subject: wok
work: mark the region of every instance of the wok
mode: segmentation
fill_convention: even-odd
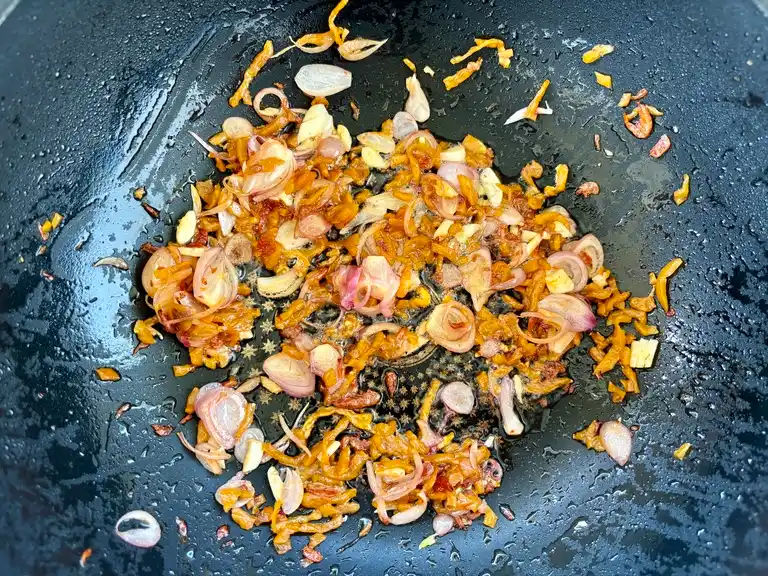
[[[331,98],[335,117],[358,132],[375,127],[403,106],[404,56],[438,71],[434,79],[421,75],[434,112],[427,126],[444,139],[459,139],[469,131],[496,149],[498,169],[511,178],[533,157],[546,166],[567,162],[575,175],[559,201],[572,212],[584,232],[594,232],[605,242],[607,263],[632,292],[647,291],[647,275],[677,255],[687,263],[670,284],[675,316],[662,323],[662,347],[654,369],[642,374],[642,394],[623,407],[611,404],[603,386],[592,379],[584,353],[571,354],[570,372],[579,385],[521,439],[503,443],[504,483],[488,500],[494,508],[506,503],[517,518],[453,533],[421,552],[416,545],[431,531],[428,520],[398,528],[376,525],[372,534],[347,548],[358,532],[355,516],[320,546],[327,560],[308,570],[325,574],[489,574],[768,574],[766,323],[768,281],[768,108],[768,33],[764,5],[747,0],[659,3],[572,1],[507,2],[503,1],[352,2],[340,18],[359,35],[391,40],[374,58],[348,65],[355,78],[351,91]],[[64,574],[76,572],[82,550],[93,549],[83,574],[286,574],[300,570],[297,551],[277,557],[263,528],[246,533],[229,522],[211,496],[223,479],[211,477],[172,437],[157,438],[149,424],[177,423],[191,386],[225,378],[226,370],[173,379],[169,365],[186,354],[171,338],[133,357],[132,321],[147,311],[134,286],[141,263],[139,244],[172,232],[171,221],[188,208],[188,180],[212,174],[211,164],[186,132],[210,135],[230,112],[226,103],[244,68],[268,36],[282,47],[289,36],[325,29],[328,2],[225,3],[206,0],[124,3],[24,0],[4,11],[0,28],[0,243],[1,521],[0,565],[4,574]],[[658,162],[621,125],[618,94],[647,87],[651,103],[665,111],[654,134],[670,133],[674,147]],[[593,419],[615,417],[639,426],[631,463],[624,468],[570,440],[570,434]],[[452,72],[448,57],[465,51],[475,35],[502,36],[516,49],[511,69],[500,69],[489,51],[481,72],[457,90],[445,93],[439,79]],[[113,534],[114,523],[126,510],[151,510],[163,527],[163,540],[148,551],[129,547]],[[504,118],[526,103],[545,76],[554,82],[546,98],[556,114],[533,124],[502,126]],[[295,53],[271,63],[253,86],[285,81],[292,103],[304,101],[290,80],[300,64],[332,59]],[[57,211],[66,218],[42,255],[36,224]],[[616,44],[616,52],[593,67],[580,63],[581,51],[601,41]],[[685,171],[692,176],[692,198],[678,209],[669,199]],[[98,257],[120,255],[130,263],[130,272],[91,267]],[[598,180],[601,194],[583,201],[572,193],[579,180]],[[131,195],[141,185],[162,217],[153,221]],[[97,382],[93,373],[98,366],[115,366],[123,374],[120,383]],[[593,70],[612,73],[616,89],[610,93],[594,83]],[[675,460],[671,452],[686,440],[695,446],[687,461]],[[259,418],[273,435],[270,411],[284,408],[275,404],[260,408]],[[599,154],[591,146],[596,132],[614,157]],[[188,541],[176,535],[176,516],[189,523]],[[359,123],[350,119],[350,98],[362,106]],[[230,524],[230,537],[217,541],[217,526]],[[117,420],[115,410],[126,401],[134,406]],[[364,492],[360,516],[373,517]]]

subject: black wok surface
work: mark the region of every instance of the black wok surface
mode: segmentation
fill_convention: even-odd
[[[768,157],[768,29],[764,13],[752,1],[611,2],[354,2],[338,20],[361,36],[392,38],[374,58],[348,66],[355,78],[352,90],[332,98],[334,116],[357,133],[372,128],[401,108],[405,96],[403,55],[438,71],[434,79],[421,75],[434,109],[428,127],[447,140],[471,132],[495,148],[500,171],[512,178],[531,157],[550,167],[561,161],[572,167],[569,189],[558,199],[586,230],[603,238],[607,262],[628,290],[646,290],[648,273],[678,255],[687,263],[670,284],[676,316],[661,322],[663,344],[654,370],[641,375],[642,395],[622,407],[611,405],[604,388],[589,376],[589,362],[571,355],[578,390],[551,409],[546,428],[504,445],[505,484],[488,499],[492,506],[509,505],[517,517],[490,530],[476,523],[468,532],[454,532],[423,552],[416,546],[430,531],[429,520],[395,529],[376,524],[370,536],[338,553],[358,532],[357,516],[320,546],[327,560],[307,571],[317,574],[768,574],[767,431]],[[212,174],[212,167],[186,131],[209,135],[230,112],[225,100],[267,36],[282,46],[287,36],[323,30],[329,2],[231,3],[204,0],[124,3],[24,0],[0,27],[0,495],[0,564],[3,574],[287,574],[299,570],[300,545],[283,557],[274,554],[266,527],[246,534],[226,519],[212,495],[223,479],[211,477],[173,438],[156,438],[149,424],[177,423],[191,386],[226,377],[226,370],[174,379],[169,365],[187,356],[171,338],[134,357],[131,322],[147,312],[133,285],[142,261],[135,249],[157,235],[169,238],[171,219],[188,208],[187,180]],[[593,419],[616,417],[640,426],[631,463],[623,470],[571,440],[570,434]],[[649,102],[665,111],[653,136],[670,133],[674,148],[659,162],[646,156],[652,142],[637,142],[622,126],[616,101],[622,90],[649,89]],[[475,34],[505,37],[516,51],[510,70],[500,69],[490,51],[479,75],[447,94],[438,80],[453,71],[447,58],[466,49]],[[135,507],[152,511],[164,529],[162,541],[150,551],[130,548],[112,533],[116,518]],[[544,76],[554,82],[546,98],[556,113],[533,125],[501,126],[505,118],[528,101]],[[299,64],[332,59],[294,53],[270,65],[254,86],[284,80],[294,106],[306,103],[290,80]],[[66,217],[41,257],[36,224],[56,210]],[[599,41],[615,43],[617,51],[594,67],[581,64],[580,52]],[[679,209],[670,201],[684,171],[692,175],[692,198]],[[131,263],[131,272],[90,267],[99,257],[119,254]],[[130,194],[145,185],[150,203],[163,211],[160,221],[152,221]],[[600,181],[602,194],[584,201],[572,193],[583,179]],[[124,377],[117,383],[96,382],[93,369],[115,365]],[[615,89],[611,94],[594,83],[593,69],[613,74]],[[691,457],[680,463],[671,454],[685,440],[695,445]],[[610,159],[592,149],[595,132],[615,155]],[[174,518],[188,522],[189,542],[179,542]],[[363,109],[359,123],[351,121],[348,102],[353,96]],[[79,554],[90,546],[94,552],[85,569],[78,569]],[[267,431],[273,430],[270,405],[259,409]],[[217,542],[216,527],[230,523],[230,538]],[[125,401],[135,406],[117,421],[114,412]],[[360,516],[372,514],[364,492]]]

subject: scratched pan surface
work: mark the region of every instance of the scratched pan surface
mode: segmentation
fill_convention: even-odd
[[[565,161],[574,175],[561,200],[582,226],[604,240],[608,264],[628,289],[644,291],[648,274],[676,255],[687,263],[671,284],[676,317],[661,322],[664,342],[654,370],[642,375],[642,395],[622,407],[610,405],[605,390],[591,379],[583,354],[571,354],[577,389],[548,412],[529,416],[532,432],[502,446],[505,482],[488,500],[511,507],[517,519],[452,534],[422,552],[416,544],[431,531],[427,521],[386,531],[377,523],[371,535],[349,547],[359,528],[354,516],[321,547],[327,560],[310,570],[318,574],[602,574],[765,574],[768,569],[766,342],[768,142],[767,18],[748,0],[643,4],[635,2],[470,2],[355,3],[343,12],[343,23],[362,36],[391,38],[376,57],[350,66],[355,78],[353,89],[333,99],[335,117],[358,132],[376,127],[403,105],[404,56],[438,71],[435,80],[422,75],[434,112],[427,126],[443,138],[461,138],[468,130],[495,148],[500,172],[513,177],[531,157],[550,167]],[[169,339],[134,357],[130,325],[146,311],[133,287],[141,262],[135,251],[143,241],[169,237],[172,220],[187,208],[187,181],[211,175],[211,166],[186,131],[210,134],[227,114],[226,97],[266,36],[276,40],[323,29],[328,2],[284,2],[267,5],[175,1],[113,4],[23,0],[0,27],[0,410],[0,564],[3,574],[65,574],[75,572],[81,551],[94,549],[83,574],[285,574],[300,570],[297,551],[275,556],[265,528],[246,533],[232,524],[229,538],[217,542],[216,528],[227,521],[211,495],[223,479],[211,477],[173,438],[157,438],[149,425],[177,422],[191,386],[226,377],[227,370],[173,379],[169,365],[186,357],[179,344]],[[665,111],[655,133],[670,132],[674,147],[661,162],[647,158],[650,143],[633,140],[621,126],[617,92],[648,87],[651,102]],[[591,419],[617,417],[640,427],[631,464],[622,470],[568,438]],[[449,73],[448,56],[463,51],[476,34],[503,36],[516,50],[511,69],[500,69],[489,51],[482,72],[455,91],[445,93],[438,80]],[[476,366],[435,356],[418,366],[401,370],[399,394],[381,410],[406,422],[429,378],[466,378]],[[116,518],[135,507],[154,512],[165,532],[159,545],[147,551],[129,548],[111,533]],[[527,102],[544,76],[554,81],[547,98],[555,113],[534,125],[501,126],[505,117]],[[279,341],[270,323],[275,311],[265,308],[251,349],[238,363],[241,376],[252,371]],[[288,80],[311,56],[294,53],[270,65],[256,85]],[[295,415],[298,405],[256,394],[261,424],[274,435],[273,412]],[[66,217],[41,257],[35,223],[55,210]],[[617,45],[616,53],[591,68],[580,63],[583,47],[607,41]],[[678,209],[669,200],[684,171],[692,174],[692,199]],[[99,257],[116,254],[130,261],[130,273],[90,267]],[[153,222],[130,193],[141,185],[163,217]],[[576,200],[572,190],[583,179],[601,182],[600,196]],[[118,383],[95,382],[93,368],[117,366],[124,378]],[[593,69],[612,74],[617,90],[611,94],[594,84]],[[696,446],[688,460],[678,463],[670,453],[685,440]],[[595,132],[615,155],[609,159],[591,147]],[[176,516],[190,525],[187,543],[176,535]],[[349,117],[350,97],[363,108],[359,123]],[[117,421],[114,412],[125,401],[134,406]],[[470,422],[493,431],[492,417]],[[293,104],[306,102],[287,81]],[[372,514],[364,491],[360,516]],[[381,366],[365,378],[378,386]]]

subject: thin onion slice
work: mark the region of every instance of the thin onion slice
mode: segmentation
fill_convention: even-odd
[[[214,158],[221,158],[225,157],[225,154],[215,148],[205,140],[193,131],[187,132]]]
[[[268,139],[263,142],[254,158],[256,162],[280,162],[272,170],[259,172],[246,176],[242,184],[243,193],[253,195],[252,202],[274,197],[282,193],[282,187],[293,174],[296,162],[292,152],[280,141],[275,139]]]
[[[346,41],[338,47],[338,52],[345,60],[352,61],[357,61],[362,60],[371,55],[387,42],[388,39],[378,41],[362,38]]]
[[[391,322],[379,322],[370,325],[363,330],[360,334],[360,339],[367,338],[381,332],[398,332],[401,328],[401,326],[395,323]]]
[[[604,262],[604,253],[602,245],[597,237],[592,234],[587,234],[577,241],[569,242],[564,245],[563,249],[577,253],[584,259],[590,276],[591,277],[598,273]]]
[[[301,67],[295,77],[295,81],[300,90],[307,95],[314,97],[320,96],[325,97],[336,94],[351,87],[352,81],[352,73],[339,67],[325,64],[310,64]]]
[[[502,424],[505,434],[512,436],[517,436],[522,434],[524,430],[524,426],[522,422],[515,412],[514,400],[515,396],[515,382],[507,376],[501,379],[501,389],[499,397],[499,402],[502,419]],[[520,379],[517,375],[513,378]]]
[[[297,359],[282,352],[269,356],[263,363],[263,368],[268,377],[275,382],[289,395],[295,397],[304,397],[311,396],[315,390],[315,376],[310,370],[306,362]]]
[[[115,533],[123,540],[131,545],[143,548],[148,548],[152,547],[158,543],[162,534],[161,528],[157,520],[150,513],[140,510],[134,510],[123,515],[115,524]],[[122,523],[131,521],[138,522],[143,526],[136,528],[125,530],[120,529]]]
[[[304,493],[304,488],[302,480],[299,474],[294,470],[289,468],[285,470],[285,478],[283,482],[281,494],[280,498],[282,502],[282,509],[285,514],[289,515],[296,511],[301,505]]]
[[[207,460],[225,461],[230,459],[232,457],[226,453],[216,454],[198,449],[189,442],[182,432],[177,432],[177,436],[184,447],[196,455],[200,458]]]
[[[531,336],[523,330],[518,325],[518,329],[523,336],[530,342],[537,344],[548,344],[554,341],[563,334],[566,329],[567,321],[558,315],[548,311],[543,310],[540,312],[524,312],[519,315],[524,318],[535,318],[541,320],[545,323],[550,325],[554,325],[557,329],[556,333],[545,338],[539,338]]]
[[[466,263],[459,267],[462,275],[462,285],[469,293],[472,299],[473,306],[476,312],[480,311],[486,303],[491,293],[491,256],[489,250],[483,247],[468,255]]]
[[[418,125],[414,117],[407,112],[402,111],[397,113],[396,113],[393,119],[393,137],[399,141],[418,131]]]
[[[494,285],[491,287],[494,291],[498,291],[507,290],[515,287],[523,283],[526,279],[526,275],[524,271],[520,268],[515,268],[510,271],[512,276],[509,279]]]
[[[423,491],[418,494],[421,501],[420,503],[409,508],[404,511],[395,514],[389,519],[390,524],[397,525],[401,525],[408,524],[417,520],[425,513],[427,507],[428,499]]]
[[[434,531],[437,536],[443,536],[447,534],[452,530],[454,525],[454,521],[453,517],[447,514],[437,514],[433,520],[432,525]]]
[[[299,38],[297,41],[293,41],[293,38],[289,38],[293,45],[293,46],[306,53],[314,54],[323,52],[335,44],[332,32],[329,31],[323,34],[308,34]],[[311,46],[308,44],[314,44]]]
[[[330,370],[339,371],[342,358],[338,350],[332,344],[324,343],[311,349],[310,356],[310,369],[315,375],[321,377]]]
[[[458,302],[453,301],[436,306],[427,320],[426,331],[435,343],[453,352],[462,353],[469,351],[474,346],[475,328],[475,318],[470,309]]]
[[[447,182],[457,193],[460,189],[460,185],[458,177],[460,174],[466,177],[473,183],[477,181],[478,177],[477,171],[466,164],[462,162],[442,162],[437,172],[438,176]]]
[[[601,424],[599,432],[600,439],[608,455],[621,466],[625,466],[631,455],[633,439],[632,434],[628,427],[618,421],[606,421]]]
[[[454,412],[464,415],[470,414],[474,407],[475,399],[472,389],[468,384],[460,381],[456,381],[443,386],[440,391],[440,399],[445,406]]]
[[[567,324],[567,329],[576,332],[583,332],[591,330],[596,326],[597,322],[596,318],[589,304],[580,298],[569,294],[551,294],[541,299],[538,305],[539,311],[546,311],[554,314],[564,319]]]
[[[162,283],[154,274],[157,270],[178,264],[171,253],[167,248],[163,247],[155,251],[149,258],[143,269],[141,278],[143,287],[149,297],[153,297]]]
[[[380,314],[388,318],[394,314],[394,302],[400,283],[400,279],[384,256],[368,256],[363,260],[362,267],[361,282],[370,286],[370,296],[379,301],[375,306],[355,306],[356,311],[366,316],[374,316]]]
[[[473,439],[470,446],[469,455],[470,463],[473,469],[478,469],[478,460],[477,462],[478,454],[478,445],[477,440]]]
[[[234,449],[235,458],[241,463],[244,461],[247,451],[249,440],[254,440],[260,442],[264,442],[265,438],[262,430],[254,425],[245,430],[238,439]]]
[[[199,391],[194,405],[195,412],[204,424],[206,429],[217,444],[227,450],[233,448],[237,442],[235,436],[246,415],[247,402],[244,396],[236,390],[218,385],[209,389],[207,385]]]
[[[237,272],[231,262],[227,259],[224,251],[219,247],[207,249],[203,256],[196,263],[193,280],[193,292],[195,299],[211,308],[218,308],[228,305],[236,298],[239,281]]]
[[[279,423],[285,435],[300,449],[311,458],[312,454],[304,441],[299,438],[291,429],[286,422],[284,416],[278,412],[278,417]]]
[[[268,87],[259,91],[253,98],[253,108],[262,120],[268,122],[275,119],[280,114],[282,110],[289,108],[289,102],[284,92],[274,87]],[[271,95],[278,98],[280,102],[280,108],[262,108],[262,102],[264,98]]]
[[[252,483],[244,478],[245,474],[241,471],[235,474],[232,478],[218,488],[215,493],[215,498],[217,502],[223,506],[225,512],[229,512],[232,508],[240,508],[246,505],[255,496],[255,491]],[[239,492],[240,496],[237,500],[233,501],[226,491],[235,489]]]
[[[433,135],[427,130],[420,130],[409,134],[401,143],[403,149],[407,149],[414,141],[422,141],[428,145],[429,147],[437,149],[438,145],[437,141]]]
[[[547,258],[547,262],[553,267],[562,269],[572,281],[574,285],[572,292],[579,292],[586,286],[588,279],[588,271],[586,266],[580,256],[573,252],[569,251],[560,251],[552,254]]]

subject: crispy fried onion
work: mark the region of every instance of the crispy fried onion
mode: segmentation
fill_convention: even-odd
[[[340,296],[341,307],[347,310],[352,309],[366,316],[374,316],[381,314],[390,318],[394,312],[393,303],[401,281],[384,256],[367,256],[363,261],[361,266],[349,265],[341,266],[333,276],[333,284]],[[372,297],[377,303],[369,305]]]
[[[474,346],[475,332],[475,319],[471,310],[459,302],[453,301],[436,306],[427,320],[426,329],[433,342],[453,352],[462,353],[469,351]]]
[[[428,502],[428,498],[422,490],[418,495],[421,502],[401,512],[396,513],[390,518],[387,511],[388,505],[379,498],[374,498],[374,503],[380,520],[383,524],[387,525],[391,524],[396,525],[401,525],[408,524],[417,520],[425,513]]]
[[[638,139],[645,139],[649,137],[653,130],[654,123],[652,114],[648,106],[644,104],[640,103],[629,113],[623,115],[625,127]],[[632,121],[637,118],[637,122]]]
[[[255,495],[255,490],[250,481],[244,479],[245,474],[241,471],[235,474],[231,479],[217,489],[215,493],[215,498],[218,503],[221,504],[225,512],[229,512],[232,508],[240,508],[246,505]]]
[[[366,468],[370,487],[375,496],[385,502],[392,502],[400,499],[412,492],[423,481],[425,468],[420,456],[417,452],[414,456],[414,461],[415,467],[413,472],[398,480],[397,482],[389,483],[379,478],[375,472],[374,464],[370,460],[366,462]]]
[[[467,263],[459,267],[462,277],[462,285],[466,291],[470,294],[475,311],[479,312],[483,307],[492,293],[491,286],[491,256],[489,250],[484,247],[467,256]]]
[[[229,305],[236,297],[239,282],[237,272],[220,247],[208,248],[203,255],[196,263],[193,280],[193,291],[195,299],[211,308],[218,308]]]
[[[295,167],[295,161],[293,153],[280,140],[266,139],[254,156],[254,164],[271,167],[271,169],[260,171],[245,177],[242,184],[242,193],[251,195],[251,203],[277,196],[281,193],[293,174]]]
[[[233,448],[236,442],[236,434],[246,416],[247,401],[242,394],[231,388],[224,387],[218,383],[211,383],[202,387],[198,393],[194,407],[196,413],[213,439],[223,448],[227,450]]]

